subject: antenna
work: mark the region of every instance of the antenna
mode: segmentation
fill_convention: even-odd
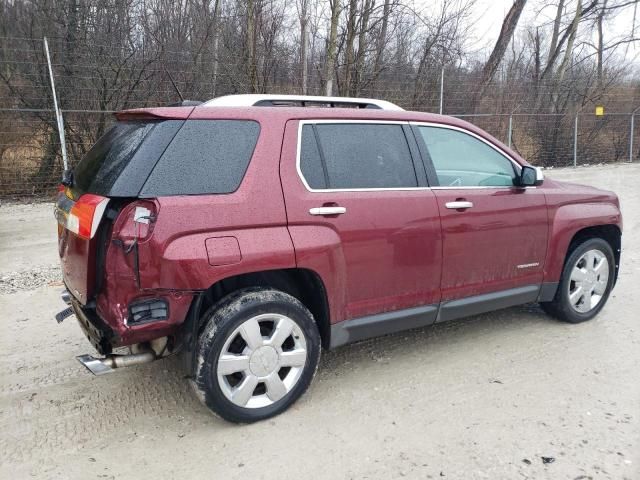
[[[60,140],[64,171],[63,174],[63,180],[65,180],[68,169],[68,165],[64,126],[62,114],[58,106],[57,96],[55,88],[54,77],[51,63],[47,39],[45,36],[43,39],[44,43],[44,48],[47,60],[49,73],[55,112],[58,131]]]
[[[164,70],[165,72],[168,76],[181,101],[182,102],[184,102],[184,99],[178,87],[177,86],[168,70],[167,71],[166,67],[165,65]]]

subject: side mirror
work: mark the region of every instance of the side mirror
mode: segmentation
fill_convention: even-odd
[[[538,168],[524,165],[522,168],[519,178],[519,186],[525,187],[530,186],[537,186],[542,184],[544,179],[542,171]]]

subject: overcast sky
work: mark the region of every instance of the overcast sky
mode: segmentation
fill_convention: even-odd
[[[498,37],[504,17],[513,3],[513,0],[476,0],[477,20],[474,30],[478,46],[490,51]],[[552,21],[555,15],[556,6],[550,6],[541,10],[541,5],[552,2],[548,0],[529,0],[520,19],[518,31],[530,25],[539,25],[548,21]],[[632,28],[634,8],[630,6],[621,11],[610,21],[605,29],[605,41],[629,34]],[[621,45],[616,53],[622,56],[626,53],[629,60],[633,61],[636,66],[640,66],[640,41],[629,45],[628,49]],[[636,19],[636,36],[640,35],[639,21]],[[566,2],[573,8],[574,0]],[[637,14],[640,16],[640,7]]]

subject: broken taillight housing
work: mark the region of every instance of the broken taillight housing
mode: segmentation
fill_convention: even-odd
[[[62,202],[58,200],[58,208],[65,210],[64,215],[58,217],[59,223],[80,237],[86,239],[91,239],[95,235],[105,210],[110,199],[101,196],[87,193],[79,197],[77,201]],[[66,203],[67,209],[60,204]],[[59,195],[65,195],[65,192],[60,192]]]

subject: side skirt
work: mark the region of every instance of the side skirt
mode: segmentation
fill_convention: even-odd
[[[357,341],[419,327],[425,326],[433,323],[436,319],[438,311],[438,305],[424,306],[373,315],[345,321],[331,325],[330,349],[334,348]]]
[[[417,307],[358,318],[336,323],[331,326],[330,348],[334,348],[357,341],[393,333],[405,330],[479,314],[536,301],[547,301],[554,296],[558,283],[547,283],[542,285],[533,285],[521,287],[444,302],[440,304]]]

